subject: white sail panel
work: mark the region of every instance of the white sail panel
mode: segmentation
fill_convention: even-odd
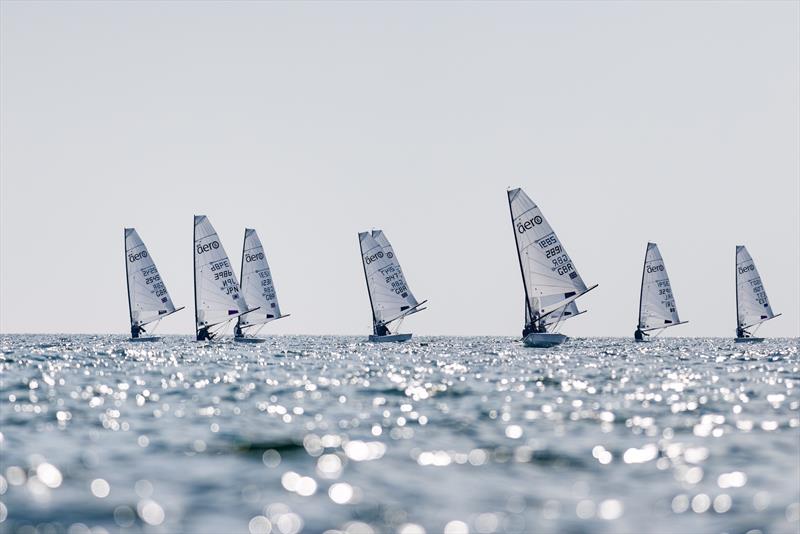
[[[375,323],[386,323],[399,317],[419,304],[409,288],[393,250],[385,236],[381,231],[359,233],[362,258],[372,305]]]
[[[207,327],[224,322],[248,310],[246,302],[241,294],[234,270],[215,230],[206,216],[195,216],[194,221],[195,296],[197,328]]]
[[[743,329],[775,317],[770,304],[759,273],[747,249],[743,246],[736,246],[736,278],[737,300],[737,312],[738,326]]]
[[[656,243],[648,243],[643,268],[640,298],[639,323],[638,328],[643,331],[662,328],[674,325],[680,322],[674,297],[672,291],[670,282],[664,262]]]
[[[587,291],[587,287],[578,273],[566,250],[538,207],[520,188],[507,191],[518,252],[531,313],[536,317],[544,315],[564,306],[572,299]]]
[[[583,313],[579,309],[576,302],[572,301],[563,308],[552,313],[545,318],[545,326],[551,326],[568,319],[574,318],[574,317]],[[530,322],[526,313],[526,325]]]
[[[176,311],[170,296],[152,258],[143,242],[134,228],[125,228],[125,243],[127,282],[130,308],[131,326],[142,326]]]
[[[241,289],[245,300],[250,307],[259,307],[254,311],[238,318],[240,328],[263,324],[281,317],[281,313],[268,262],[261,242],[256,231],[252,229],[245,229],[241,274]]]

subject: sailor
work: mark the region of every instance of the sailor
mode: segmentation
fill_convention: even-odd
[[[197,333],[197,341],[209,341],[214,339],[215,335],[209,331],[209,327],[205,326],[200,329]]]
[[[636,341],[644,341],[644,336],[649,336],[649,334],[648,334],[643,331],[638,326],[634,334],[634,337]]]
[[[750,337],[750,334],[746,331],[741,326],[737,326],[737,337],[741,338],[745,338]]]
[[[381,336],[385,336],[390,334],[390,332],[388,328],[385,324],[381,322],[382,323],[377,323],[375,327],[376,333],[376,335]]]
[[[239,323],[237,322],[234,328],[234,332],[235,338],[240,338],[244,337],[244,334],[241,328]]]
[[[525,325],[523,329],[522,334],[523,339],[533,332],[535,332],[535,328],[533,324],[529,323]]]
[[[131,329],[131,335],[133,339],[139,338],[140,333],[144,333],[145,329],[141,326],[137,324],[132,324]]]

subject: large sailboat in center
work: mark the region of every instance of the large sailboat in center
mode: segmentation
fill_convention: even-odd
[[[261,328],[268,323],[289,316],[281,313],[270,269],[263,246],[255,229],[245,228],[240,276],[241,282],[241,290],[246,302],[251,306],[257,306],[256,310],[238,317],[237,323],[234,329],[234,341],[256,343],[266,341],[262,338],[256,337]]]
[[[405,317],[427,308],[420,307],[428,301],[418,302],[408,286],[395,253],[384,233],[380,230],[358,233],[363,268],[372,310],[373,334],[368,337],[371,342],[396,342],[407,341],[412,337],[412,333],[402,334],[396,332]]]
[[[685,323],[689,321],[680,321],[668,274],[657,244],[648,242],[643,267],[639,306],[639,317],[634,336],[635,341],[644,341],[649,331],[658,331],[657,335],[661,333],[664,329]]]
[[[760,276],[752,258],[744,245],[737,245],[736,249],[735,266],[737,319],[736,342],[755,342],[764,341],[763,337],[755,337],[749,329],[754,327],[757,329],[763,323],[780,315],[773,312]]]
[[[159,337],[151,335],[146,335],[145,326],[151,323],[157,323],[164,318],[185,308],[181,307],[176,309],[154,262],[145,245],[134,228],[124,228],[125,248],[125,257],[131,336],[131,341],[158,341]]]
[[[216,231],[206,216],[197,214],[194,218],[194,273],[196,336],[197,341],[206,341],[215,338],[228,322],[250,312],[256,311],[258,307],[250,308],[241,293],[234,270]]]
[[[520,188],[508,190],[507,194],[512,224],[525,293],[525,325],[522,333],[524,344],[529,347],[553,347],[569,339],[564,335],[557,332],[565,318],[580,314],[574,301],[598,286],[587,287],[559,239],[539,208]]]

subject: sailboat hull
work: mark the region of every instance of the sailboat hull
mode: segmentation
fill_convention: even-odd
[[[253,337],[234,337],[234,341],[236,342],[243,343],[249,343],[253,344],[262,343],[266,341],[265,339]]]
[[[523,343],[526,347],[541,348],[548,348],[556,346],[564,342],[570,338],[562,334],[552,333],[530,333],[523,339]]]
[[[154,336],[148,336],[150,337],[129,338],[130,343],[131,342],[154,342],[159,341],[162,339],[160,337]]]
[[[369,335],[368,341],[377,343],[384,342],[402,342],[407,341],[411,339],[413,334],[410,333],[406,334],[396,334],[380,336],[376,335]]]
[[[765,338],[755,337],[738,337],[734,339],[736,343],[742,343],[759,342],[763,342]]]

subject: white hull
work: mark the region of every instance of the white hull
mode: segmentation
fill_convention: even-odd
[[[543,348],[548,348],[556,346],[564,342],[570,338],[562,334],[552,333],[530,333],[523,339],[523,343],[526,347]]]
[[[761,342],[765,341],[764,340],[764,338],[756,337],[738,337],[734,339],[736,343]]]
[[[253,344],[258,343],[262,343],[266,341],[265,339],[253,337],[234,337],[234,341],[236,342],[245,343],[251,343]]]
[[[369,342],[402,342],[407,341],[411,339],[413,334],[409,333],[407,334],[395,334],[382,336],[374,335],[369,335]]]
[[[154,336],[147,336],[149,337],[130,338],[129,341],[132,342],[154,342],[159,341],[162,339],[160,337]]]

